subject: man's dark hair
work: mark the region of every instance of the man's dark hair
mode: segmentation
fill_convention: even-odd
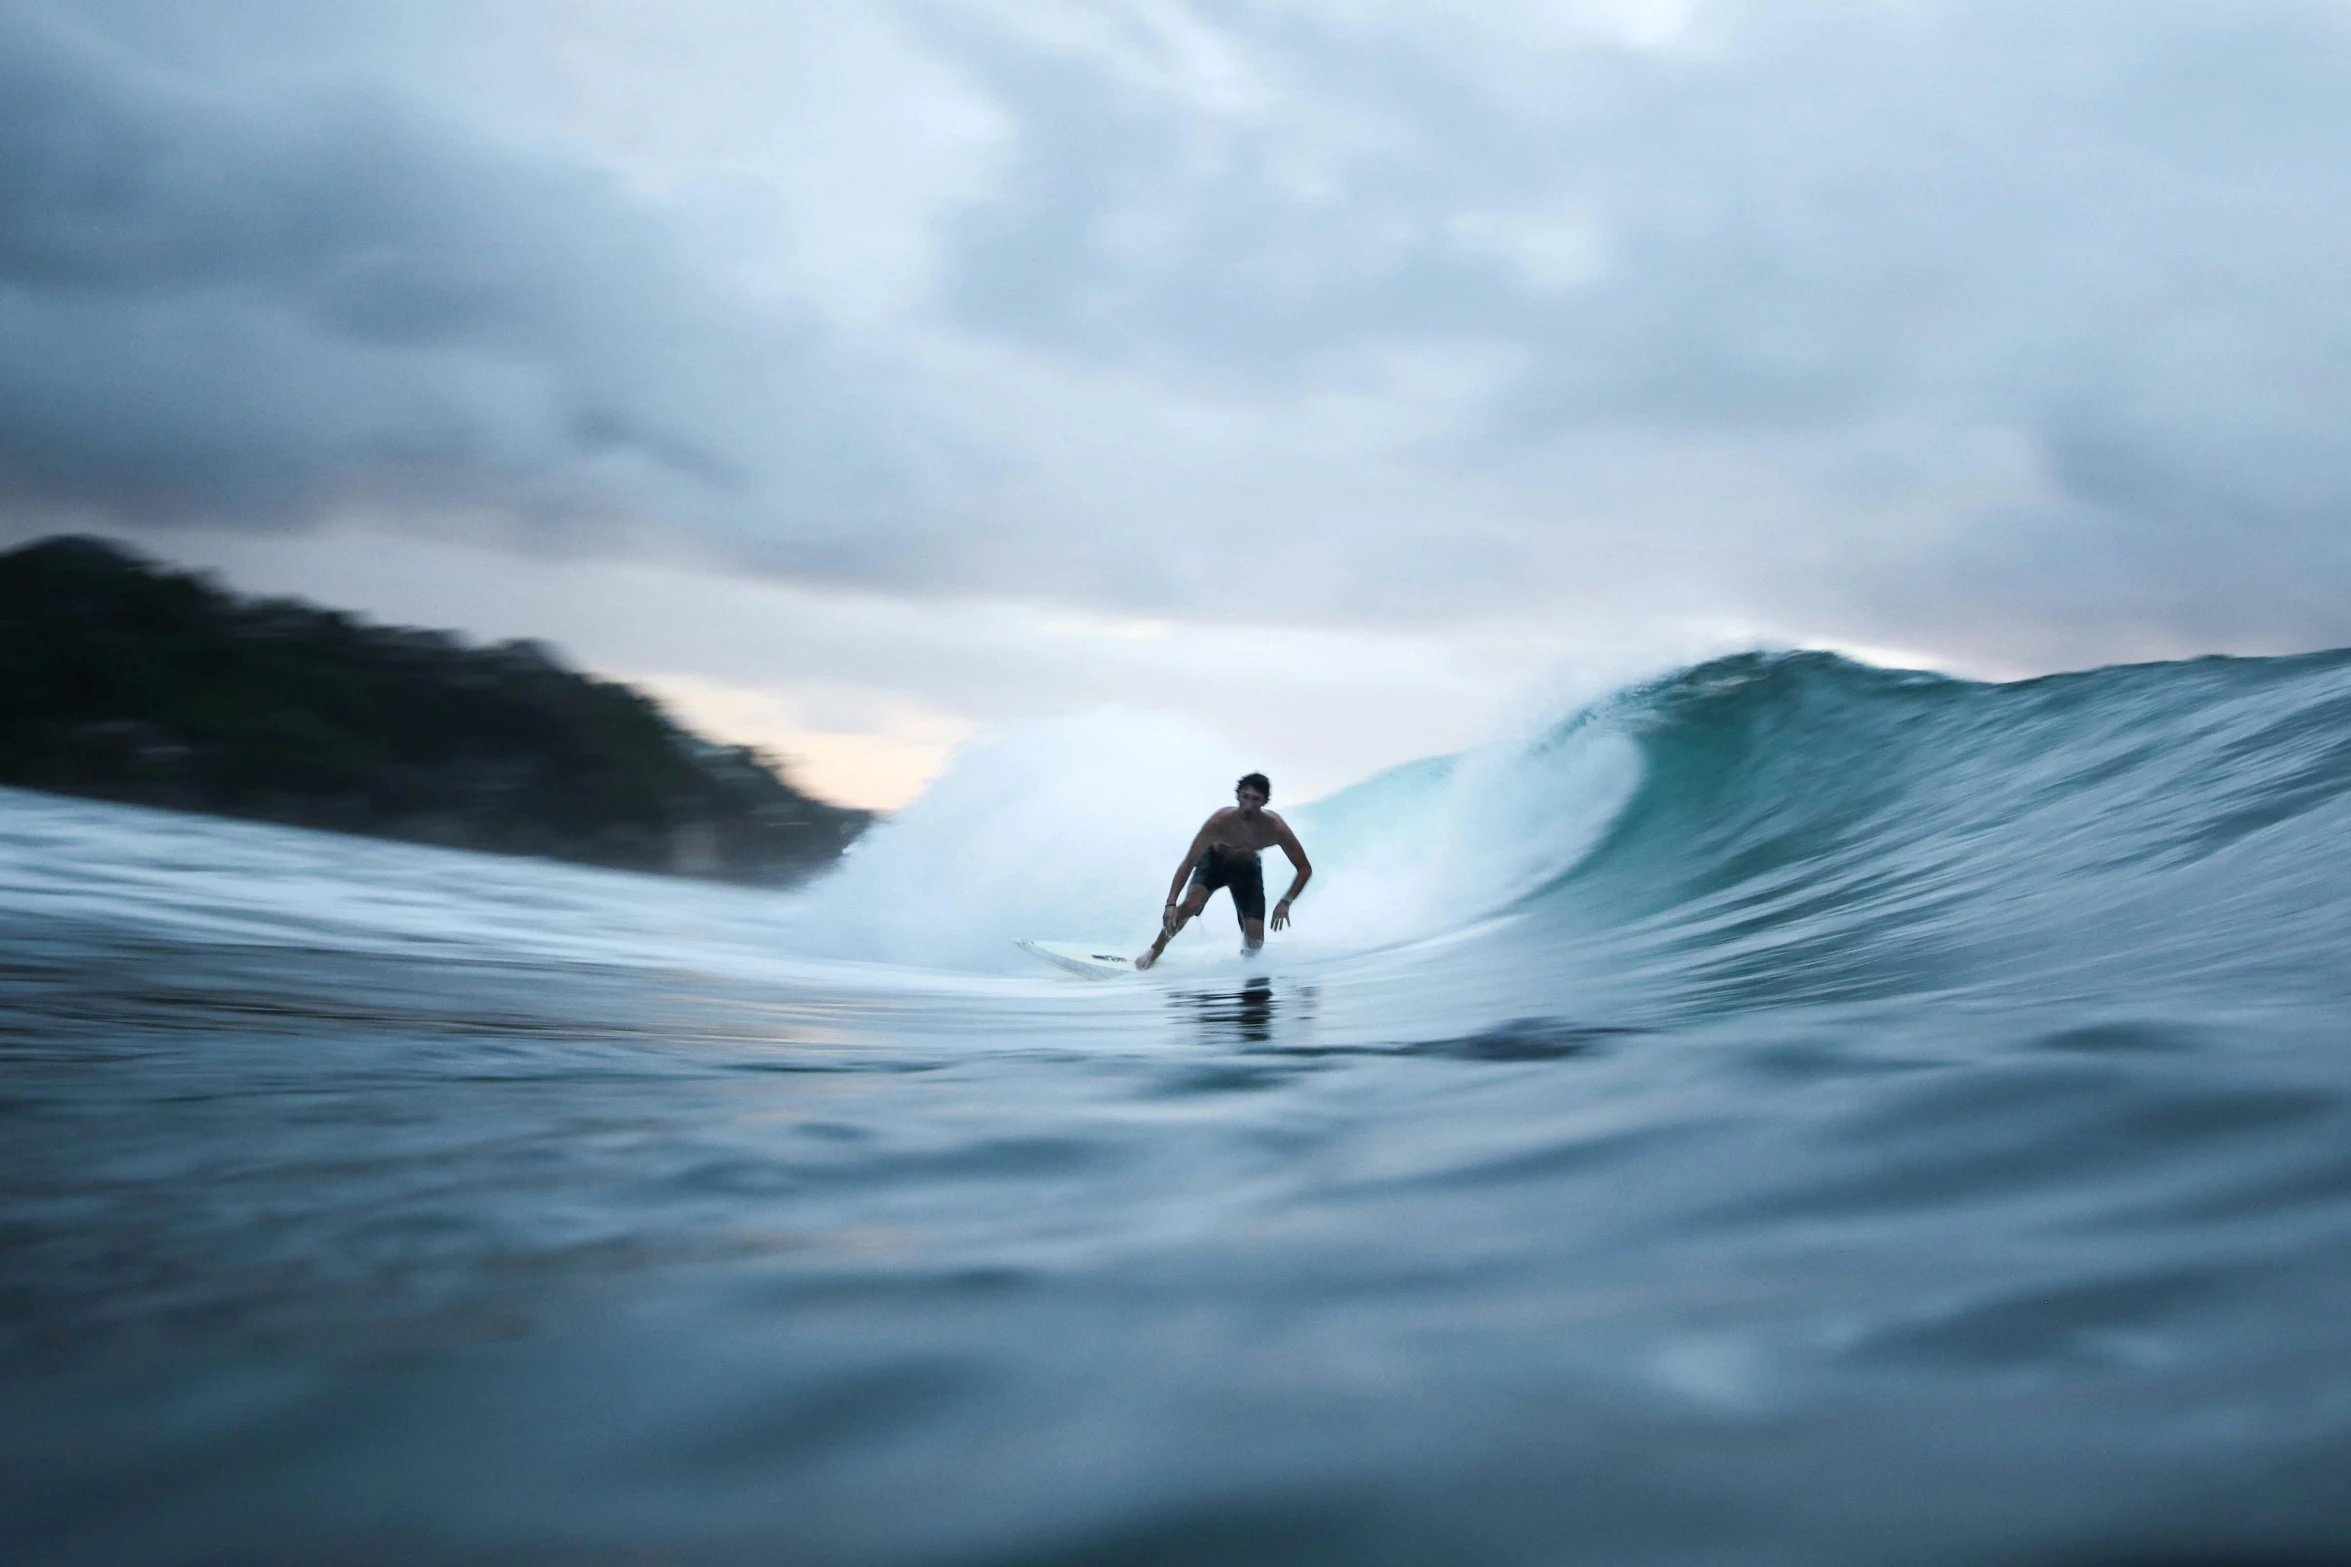
[[[1269,800],[1271,796],[1270,780],[1261,772],[1252,772],[1242,776],[1236,783],[1236,789],[1245,788],[1255,788]]]

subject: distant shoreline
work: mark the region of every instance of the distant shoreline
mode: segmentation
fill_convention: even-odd
[[[59,535],[0,554],[0,784],[40,792],[469,850],[760,884],[788,885],[832,864],[875,814],[822,801],[793,786],[776,757],[696,736],[635,688],[577,673],[542,643],[469,644],[453,633],[384,626],[298,600],[248,598],[102,538]]]

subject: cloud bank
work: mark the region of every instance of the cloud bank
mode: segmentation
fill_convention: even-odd
[[[131,522],[298,526],[359,507],[618,533],[649,526],[705,530],[745,549],[834,570],[883,552],[937,452],[880,365],[788,304],[749,310],[714,287],[664,218],[587,161],[526,153],[429,118],[396,90],[345,70],[320,79],[223,83],[124,47],[61,8],[12,5],[0,14],[0,343],[0,478],[21,510]]]
[[[920,598],[988,596],[1122,616],[1437,632],[1509,621],[1606,641],[1670,622],[1882,643],[1994,668],[2351,642],[2351,293],[2351,10],[2336,0],[1881,0],[1487,5],[986,0],[777,10],[730,1],[303,7],[17,2],[0,17],[0,479],[18,530],[54,519],[292,529],[362,513],[402,526],[697,553],[749,572]]]

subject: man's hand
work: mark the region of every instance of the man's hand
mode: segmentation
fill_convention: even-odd
[[[1277,901],[1273,910],[1270,924],[1273,930],[1278,931],[1285,929],[1289,923],[1290,900],[1286,897]]]
[[[1172,935],[1175,929],[1179,905],[1178,900],[1171,898],[1166,904],[1163,910],[1162,929],[1164,933]]]

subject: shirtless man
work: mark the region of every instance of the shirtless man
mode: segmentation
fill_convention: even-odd
[[[1173,879],[1159,937],[1134,962],[1138,970],[1150,969],[1184,925],[1201,913],[1213,890],[1229,887],[1248,950],[1254,952],[1265,940],[1264,886],[1259,854],[1265,848],[1279,846],[1295,869],[1294,881],[1273,909],[1272,926],[1277,931],[1287,927],[1291,905],[1310,879],[1313,870],[1301,845],[1284,820],[1266,808],[1271,786],[1264,774],[1252,772],[1237,780],[1235,806],[1215,811],[1199,830]],[[1183,893],[1187,875],[1191,878],[1189,894]]]

